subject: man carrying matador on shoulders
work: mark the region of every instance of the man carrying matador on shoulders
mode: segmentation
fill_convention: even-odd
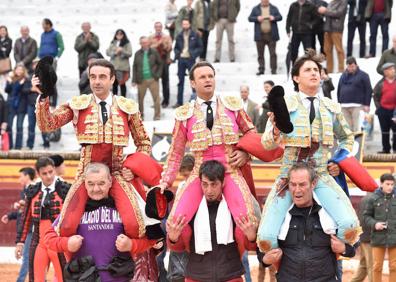
[[[122,173],[123,163],[123,148],[128,146],[130,133],[136,147],[136,153],[132,155],[132,161],[140,171],[132,171],[136,177],[141,172],[150,172],[149,178],[155,178],[156,174],[158,179],[151,179],[152,185],[157,184],[160,176],[160,171],[157,164],[148,157],[151,152],[151,141],[145,130],[137,104],[133,101],[120,96],[113,95],[110,91],[115,78],[114,66],[106,60],[100,59],[93,62],[89,68],[89,76],[92,94],[75,96],[67,103],[60,106],[54,111],[50,113],[48,96],[52,95],[56,77],[48,59],[42,59],[39,64],[41,64],[32,80],[32,84],[41,94],[38,99],[36,107],[36,113],[37,123],[41,131],[46,132],[52,131],[72,121],[79,142],[81,146],[81,157],[76,178],[66,197],[60,216],[57,231],[61,236],[70,236],[75,234],[80,220],[84,212],[85,204],[88,198],[84,184],[84,171],[90,162],[99,162],[109,166],[112,176],[112,188],[110,193],[114,200],[124,225],[125,233],[129,238],[145,238],[146,229],[146,217],[144,211],[144,202],[146,195],[141,178],[135,177],[130,181],[126,180]],[[147,240],[147,249],[154,244],[155,240]]]

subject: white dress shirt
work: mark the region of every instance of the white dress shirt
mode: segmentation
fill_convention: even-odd
[[[247,112],[248,104],[248,99],[244,100],[242,100],[243,104],[243,108],[245,112]]]
[[[106,103],[106,108],[108,115],[109,118],[111,113],[112,99],[112,93],[110,93],[108,97],[104,100]],[[97,103],[99,109],[98,114],[101,121],[103,122],[101,111],[101,107],[99,103],[102,101],[102,100],[98,98],[98,97],[94,95],[96,103]]]
[[[197,97],[197,102],[200,106],[201,110],[204,114],[205,120],[206,122],[207,109],[208,105],[205,103],[206,101],[199,97]],[[213,111],[213,116],[214,120],[216,116],[217,104],[217,98],[214,94],[211,99],[207,100],[212,102],[211,105],[211,107]]]
[[[300,91],[298,92],[301,100],[305,108],[307,109],[308,113],[310,112],[311,102],[308,98],[310,97],[314,97],[317,99],[314,99],[314,106],[316,114],[318,112],[319,104],[319,97],[317,93],[315,96],[310,96]]]
[[[48,186],[45,186],[43,182],[41,182],[41,190],[43,193],[42,199],[41,202],[41,206],[43,206],[44,202],[44,200],[46,196],[47,193],[46,188],[49,188],[49,193],[51,193],[55,191],[55,184],[58,179],[58,177],[55,177],[54,181],[53,182],[53,183]]]

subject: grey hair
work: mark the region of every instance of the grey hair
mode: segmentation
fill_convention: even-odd
[[[299,170],[305,170],[308,172],[310,180],[310,183],[314,182],[316,180],[317,176],[317,175],[314,169],[306,163],[304,162],[298,162],[295,164],[289,169],[288,174],[288,179],[290,179],[291,172],[293,172]]]
[[[91,173],[98,173],[103,170],[105,172],[109,179],[111,179],[111,177],[110,170],[108,166],[102,163],[94,162],[88,164],[85,170],[85,176],[86,176]]]
[[[240,88],[241,91],[244,87],[249,93],[250,91],[250,89],[248,85],[241,85]]]

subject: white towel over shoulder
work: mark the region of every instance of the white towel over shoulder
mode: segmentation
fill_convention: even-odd
[[[337,226],[336,222],[334,220],[322,206],[318,213],[320,222],[323,230],[326,234],[330,235],[332,234],[336,234]],[[280,230],[278,237],[279,240],[285,240],[289,230],[291,218],[289,211],[293,208],[294,204],[292,204],[290,208],[288,210],[285,218]],[[314,191],[313,193],[313,197],[317,204],[321,206],[321,204],[318,198],[315,193]]]
[[[195,253],[202,255],[206,252],[212,251],[211,233],[210,228],[209,213],[206,199],[203,197],[195,217],[194,224]],[[233,233],[233,223],[231,215],[226,202],[223,197],[219,205],[216,218],[216,233],[217,243],[226,245],[230,243],[234,242]]]

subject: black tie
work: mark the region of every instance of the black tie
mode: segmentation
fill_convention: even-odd
[[[46,187],[48,188],[45,188],[46,193],[43,203],[43,207],[49,207],[50,205],[50,188]]]
[[[312,124],[312,123],[315,118],[315,114],[314,101],[315,97],[307,97],[307,99],[311,102],[310,107],[310,115],[309,113],[310,124]]]
[[[212,101],[207,101],[203,103],[207,104],[207,110],[206,121],[207,127],[210,131],[212,129],[214,121],[213,115],[213,111],[211,105]]]
[[[106,123],[108,119],[108,115],[106,107],[106,102],[104,101],[102,101],[99,103],[101,107],[102,117],[103,124],[105,124]]]

